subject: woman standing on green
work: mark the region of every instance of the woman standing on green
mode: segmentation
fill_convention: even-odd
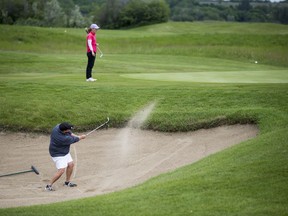
[[[88,61],[86,69],[86,81],[96,81],[96,79],[92,78],[92,70],[95,62],[97,49],[97,44],[96,33],[99,28],[100,27],[96,24],[92,24],[88,30],[87,28],[87,33],[86,44]]]

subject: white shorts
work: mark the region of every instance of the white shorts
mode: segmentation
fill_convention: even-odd
[[[57,169],[62,169],[67,167],[69,165],[67,164],[73,161],[73,160],[70,153],[67,154],[67,155],[59,157],[52,157],[52,159],[55,163]]]

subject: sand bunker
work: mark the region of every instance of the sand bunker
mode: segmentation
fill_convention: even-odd
[[[0,174],[30,169],[30,165],[34,165],[40,171],[40,175],[31,172],[7,177],[0,177],[0,208],[7,207],[23,206],[56,202],[72,199],[97,195],[114,191],[133,186],[143,182],[152,177],[160,174],[194,162],[213,153],[220,151],[228,147],[256,136],[258,129],[252,125],[235,125],[233,126],[225,126],[207,130],[200,130],[195,132],[181,133],[164,133],[140,130],[135,128],[113,129],[98,131],[94,133],[86,139],[78,143],[71,148],[71,153],[77,165],[74,174],[73,181],[78,184],[78,188],[69,188],[62,186],[64,180],[63,176],[55,185],[56,192],[45,192],[44,187],[56,170],[52,161],[48,153],[49,136],[43,135],[16,133],[0,133]]]
[[[71,146],[71,153],[75,163],[75,167],[72,180],[79,185],[75,188],[68,188],[63,186],[65,174],[52,186],[57,190],[53,192],[46,192],[44,188],[56,170],[48,151],[50,136],[46,135],[17,133],[0,133],[0,175],[29,169],[33,164],[41,174],[37,175],[33,172],[4,177],[0,177],[0,208],[44,204],[92,196],[111,192],[134,186],[162,173],[170,171],[182,166],[192,163],[209,155],[256,136],[258,132],[256,125],[244,125],[224,126],[212,129],[183,133],[165,133],[139,130],[139,128],[153,110],[156,103],[152,103],[138,112],[123,129],[117,129],[99,130],[93,133],[85,139]]]

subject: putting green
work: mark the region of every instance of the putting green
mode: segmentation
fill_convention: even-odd
[[[197,82],[220,83],[288,83],[288,70],[270,70],[268,71],[237,71],[215,72],[202,72],[170,73],[148,73],[130,74],[126,74],[122,75],[123,77],[135,79],[155,80],[162,81],[169,81],[192,82]]]

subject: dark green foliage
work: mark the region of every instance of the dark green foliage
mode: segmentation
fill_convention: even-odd
[[[274,11],[274,15],[278,21],[279,20],[281,23],[285,24],[288,24],[288,7],[278,7],[278,9]]]
[[[288,5],[285,3],[273,4],[268,1],[264,2],[260,2],[248,0],[230,1],[231,2],[223,1],[201,1],[181,0],[177,1],[171,0],[166,0],[170,6],[171,14],[171,19],[174,21],[193,21],[214,20],[218,20],[246,22],[274,22],[287,23],[288,19],[287,15]]]
[[[143,0],[130,0],[124,3],[119,0],[107,0],[103,5],[100,11],[98,16],[99,24],[105,28],[112,29],[132,27],[145,25],[164,22],[167,22],[169,17],[169,8],[167,4],[162,0],[154,0],[147,2]]]
[[[132,0],[125,6],[121,12],[120,17],[121,24],[120,25],[121,27],[138,26],[156,23],[159,23],[168,21],[169,9],[167,5],[166,5],[164,1],[152,1],[147,3],[143,1],[133,0]]]
[[[272,3],[269,1],[246,0],[224,1],[211,1],[207,0],[203,1],[195,0],[103,0],[51,0],[47,1],[43,0],[1,0],[0,5],[1,10],[0,17],[0,24],[11,24],[56,27],[54,26],[69,27],[82,27],[90,25],[93,22],[100,24],[101,28],[112,29],[126,28],[164,22],[169,20],[176,21],[196,21],[211,20],[249,22],[276,22],[286,24],[288,23],[288,6],[287,1],[278,3]]]

